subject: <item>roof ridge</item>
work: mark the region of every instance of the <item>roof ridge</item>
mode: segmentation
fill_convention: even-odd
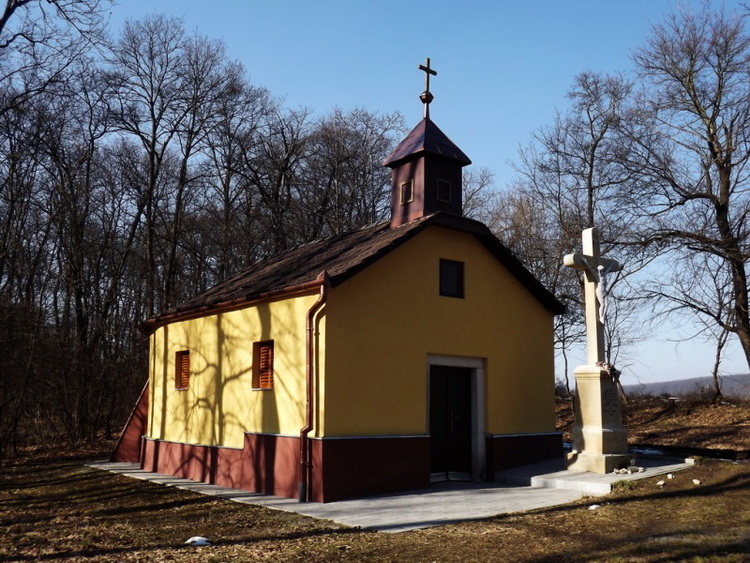
[[[361,226],[353,230],[314,239],[306,242],[302,242],[297,245],[262,259],[258,261],[260,262],[271,259],[276,259],[286,253],[295,251],[310,246],[324,242],[328,242],[350,236],[356,233],[371,229],[374,229],[380,226],[386,225],[390,222],[387,220],[383,220],[381,221]]]
[[[440,212],[436,212],[392,228],[388,221],[379,222],[342,234],[309,242],[265,259],[254,262],[233,276],[146,322],[150,330],[165,322],[218,310],[223,306],[237,307],[260,297],[281,296],[285,291],[298,290],[303,287],[307,291],[323,270],[327,272],[334,288],[429,227],[434,226],[457,230],[473,235],[545,306],[555,312],[562,312],[563,306],[503,243],[481,222]]]
[[[252,261],[244,266],[237,272],[231,276],[220,281],[212,287],[226,282],[240,275],[257,265],[270,261],[276,262],[281,261],[288,255],[322,243],[330,243],[334,241],[346,238],[356,233],[371,229],[375,230],[379,227],[387,225],[389,223],[386,219],[378,222],[362,226],[354,230],[315,239],[300,243],[294,246],[281,251]]]

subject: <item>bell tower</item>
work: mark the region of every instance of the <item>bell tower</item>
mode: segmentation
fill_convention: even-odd
[[[462,216],[462,168],[472,162],[431,120],[429,114],[429,105],[435,99],[429,89],[430,76],[434,76],[438,73],[430,67],[430,59],[426,58],[426,65],[419,65],[419,69],[425,72],[425,89],[420,96],[424,109],[423,119],[392,152],[382,164],[392,169],[391,200],[391,227],[395,227],[427,215],[440,211],[455,215]]]

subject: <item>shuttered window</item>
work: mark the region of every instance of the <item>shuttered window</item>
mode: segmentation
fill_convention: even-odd
[[[253,370],[253,388],[260,389],[272,389],[274,376],[274,341],[255,342],[253,353],[254,357]]]
[[[179,390],[186,390],[189,386],[190,362],[190,358],[189,351],[178,351],[175,355],[175,388]]]

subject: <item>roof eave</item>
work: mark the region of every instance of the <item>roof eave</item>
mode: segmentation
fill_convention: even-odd
[[[287,298],[302,295],[318,289],[322,285],[331,285],[331,279],[325,269],[313,280],[278,289],[255,294],[213,304],[209,304],[186,310],[156,316],[141,323],[140,328],[145,334],[150,335],[161,327],[174,322],[190,320],[221,313],[229,312],[245,308],[263,302],[280,298]]]

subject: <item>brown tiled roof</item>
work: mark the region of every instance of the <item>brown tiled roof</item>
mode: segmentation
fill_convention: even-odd
[[[260,299],[283,295],[304,288],[319,285],[320,275],[325,272],[332,287],[338,285],[431,225],[467,232],[476,236],[495,257],[546,307],[557,314],[564,310],[563,305],[550,293],[541,284],[483,224],[466,218],[440,213],[436,213],[391,229],[388,222],[382,222],[350,233],[313,242],[282,253],[270,259],[258,262],[239,273],[168,312],[147,321],[144,326],[150,331],[161,325],[172,321],[211,313],[229,306],[239,306]]]

